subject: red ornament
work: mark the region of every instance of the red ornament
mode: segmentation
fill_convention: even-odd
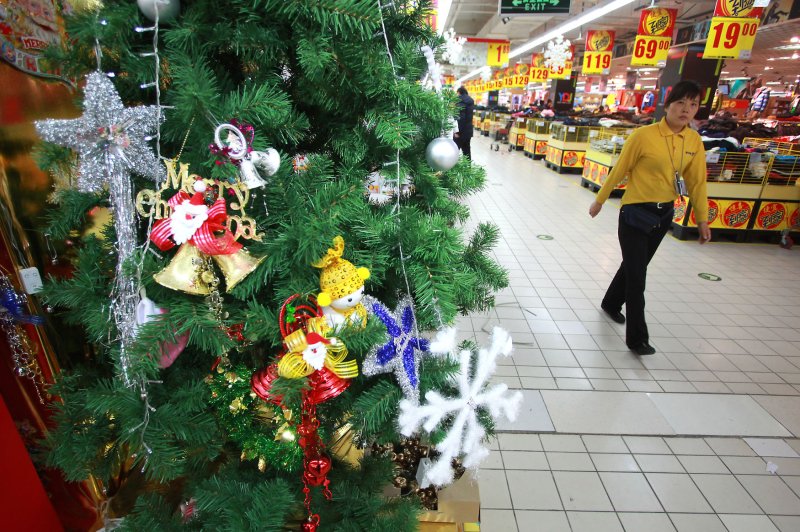
[[[304,474],[304,478],[307,483],[312,486],[319,486],[325,484],[327,480],[327,475],[331,468],[331,461],[329,457],[325,456],[320,456],[316,458],[308,460]]]
[[[308,400],[313,404],[318,404],[336,397],[346,390],[350,385],[350,381],[339,377],[326,367],[311,374],[308,378],[311,386],[308,395]]]
[[[302,524],[301,529],[302,532],[315,532],[317,531],[320,519],[318,514],[309,515],[308,520]]]
[[[282,402],[282,396],[274,395],[270,392],[273,383],[278,377],[277,366],[273,364],[254,373],[251,379],[251,389],[264,401],[278,405]]]

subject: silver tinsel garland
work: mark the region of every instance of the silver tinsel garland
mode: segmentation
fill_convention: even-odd
[[[164,169],[148,144],[149,136],[155,132],[162,117],[158,106],[141,106],[126,108],[111,81],[101,72],[92,72],[87,78],[84,99],[84,114],[80,118],[68,120],[49,119],[35,123],[37,131],[44,140],[70,148],[79,153],[78,189],[85,192],[97,192],[108,183],[117,239],[118,258],[114,291],[111,296],[113,316],[119,333],[121,373],[127,386],[131,384],[128,350],[136,335],[136,308],[138,301],[138,279],[125,275],[124,267],[133,256],[137,244],[135,210],[130,172],[134,172],[160,182],[164,175]]]

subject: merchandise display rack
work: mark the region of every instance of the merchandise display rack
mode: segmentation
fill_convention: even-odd
[[[543,118],[532,118],[527,121],[524,145],[524,154],[528,157],[535,159],[540,159],[544,158],[547,152],[547,145],[550,138],[550,127],[552,123],[547,121]]]
[[[738,242],[766,236],[776,239],[785,231],[792,231],[800,221],[800,153],[796,144],[782,142],[771,139],[744,138],[743,147],[770,150],[763,152],[708,152],[706,156],[709,206],[709,226],[717,232],[732,234]],[[680,239],[685,239],[696,232],[696,222],[689,197],[683,196],[675,202],[675,215],[673,221],[673,234]]]
[[[589,126],[567,125],[560,122],[553,122],[550,128],[550,136],[545,157],[545,165],[560,174],[566,171],[583,171],[585,155],[588,147],[591,132],[600,130],[599,126]]]
[[[523,150],[525,145],[527,128],[527,122],[530,120],[534,120],[524,117],[519,117],[514,119],[513,124],[509,132],[509,142],[515,150]]]
[[[598,131],[590,131],[589,145],[586,151],[581,183],[583,187],[592,188],[596,193],[604,183],[611,170],[618,160],[624,143],[636,127],[632,126],[625,128],[603,128]],[[623,180],[614,190],[625,190],[627,180]]]

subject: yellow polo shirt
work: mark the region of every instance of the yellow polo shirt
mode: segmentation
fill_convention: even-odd
[[[676,169],[684,177],[697,221],[708,221],[708,205],[706,181],[707,177],[704,147],[701,138],[697,132],[687,127],[677,134],[673,133],[663,119],[659,122],[636,129],[625,142],[619,158],[596,197],[598,203],[603,204],[617,185],[627,176],[628,180],[621,204],[625,204],[674,201],[677,197],[674,187],[674,173]]]

